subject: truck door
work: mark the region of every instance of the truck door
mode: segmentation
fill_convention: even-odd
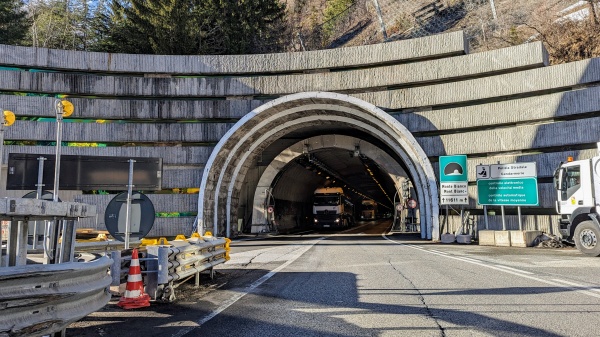
[[[558,194],[559,196],[560,209],[562,214],[571,214],[578,208],[586,206],[592,206],[591,195],[591,178],[588,165],[581,165],[580,163],[565,165],[562,180],[562,187]]]

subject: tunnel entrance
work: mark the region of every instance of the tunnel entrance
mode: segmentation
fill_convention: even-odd
[[[286,96],[272,101],[250,112],[231,128],[214,149],[205,168],[200,188],[198,207],[198,231],[212,230],[219,233],[238,225],[238,219],[250,219],[254,225],[264,224],[268,216],[265,205],[271,200],[281,200],[280,220],[290,223],[302,221],[309,198],[318,186],[343,186],[353,191],[354,198],[375,198],[385,207],[393,207],[393,200],[405,181],[410,180],[418,197],[422,238],[439,240],[438,213],[439,209],[436,179],[428,158],[408,130],[385,112],[371,104],[347,95],[323,92],[308,92]]]

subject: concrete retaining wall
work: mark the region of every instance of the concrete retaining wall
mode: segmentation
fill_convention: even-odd
[[[466,153],[469,157],[469,181],[474,182],[475,165],[534,161],[538,163],[538,176],[546,180],[539,184],[540,206],[547,215],[553,208],[555,196],[549,182],[556,165],[570,155],[581,159],[593,157],[600,132],[599,102],[600,58],[547,67],[547,55],[541,44],[535,43],[481,53],[466,55],[465,42],[461,31],[419,39],[367,46],[287,54],[225,56],[159,56],[74,52],[0,45],[0,65],[53,70],[57,72],[0,71],[2,108],[27,117],[54,117],[55,94],[66,94],[75,107],[74,119],[99,120],[115,120],[115,123],[66,123],[62,140],[72,142],[105,142],[115,146],[98,148],[63,147],[63,154],[162,157],[164,167],[163,188],[199,187],[204,167],[214,146],[238,120],[254,109],[280,95],[302,91],[316,90],[345,92],[385,109],[414,134],[437,170],[437,156]],[[20,119],[4,133],[7,140],[32,140],[46,143],[55,141],[55,123]],[[150,195],[158,203],[157,212],[197,212],[197,195]],[[159,218],[151,235],[173,235],[191,229],[193,218]],[[555,230],[549,215],[523,216],[528,229]],[[54,154],[54,146],[5,146],[4,164],[9,152]],[[84,202],[105,205],[110,200],[109,196],[83,195]],[[252,169],[245,189],[252,189],[260,173],[260,166]],[[476,208],[475,187],[470,185],[470,208]],[[490,226],[498,229],[500,216],[490,217]],[[86,220],[82,227],[101,226],[94,220]],[[169,77],[182,74],[200,76],[196,78]],[[516,229],[514,220],[510,220],[510,228]],[[28,93],[15,95],[10,92]]]
[[[189,56],[141,55],[105,53],[95,53],[9,46],[4,45],[0,46],[0,64],[27,67],[84,71],[105,73],[116,72],[150,74],[162,73],[173,74],[234,74],[257,73],[298,72],[306,70],[352,67],[411,61],[466,54],[468,44],[462,32],[454,32],[446,34],[384,44],[294,53],[216,56],[212,55]]]

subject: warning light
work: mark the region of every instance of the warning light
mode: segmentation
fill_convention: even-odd
[[[573,157],[572,156],[568,156],[567,158],[567,162],[572,162],[573,161]]]

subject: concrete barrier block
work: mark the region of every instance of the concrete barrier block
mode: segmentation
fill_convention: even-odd
[[[478,232],[479,240],[479,245],[494,246],[495,246],[495,231],[493,230],[481,230]]]
[[[446,233],[441,235],[441,242],[444,243],[453,243],[455,240],[455,235],[450,233]]]
[[[457,243],[466,244],[470,244],[472,240],[471,235],[465,234],[467,235],[457,235],[456,237],[456,241]]]
[[[494,235],[495,237],[495,245],[498,246],[508,247],[511,246],[511,242],[510,231],[495,231]]]
[[[513,230],[509,231],[510,235],[510,240],[511,246],[518,247],[531,247],[536,237],[542,234],[542,231],[526,231]]]
[[[268,232],[268,225],[264,224],[252,224],[251,229],[251,233],[253,234],[257,234],[261,233]]]

